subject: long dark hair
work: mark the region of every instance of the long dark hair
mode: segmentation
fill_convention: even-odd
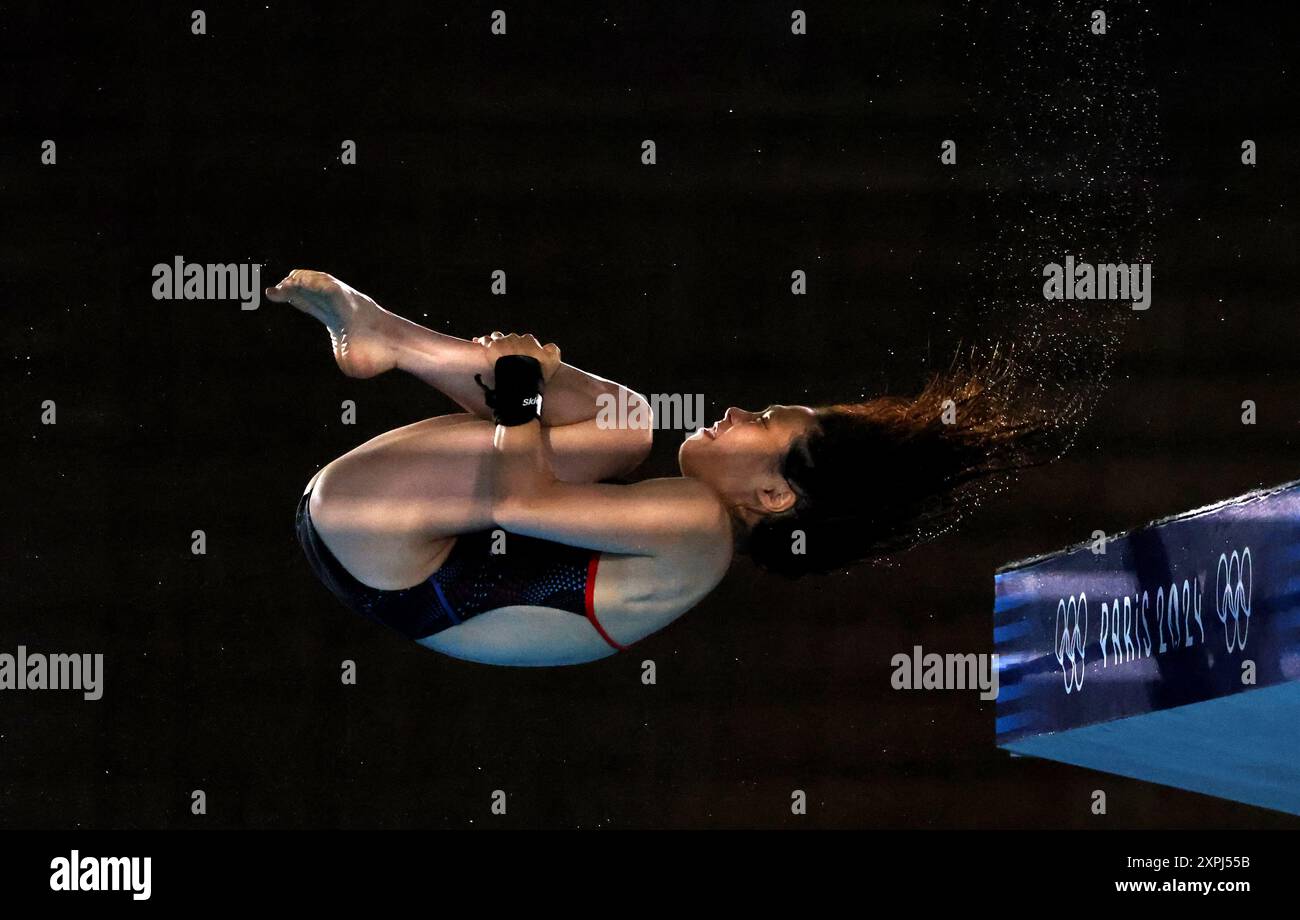
[[[934,374],[916,397],[884,396],[859,403],[830,405],[816,410],[817,423],[811,433],[797,440],[784,458],[782,472],[798,497],[791,510],[764,518],[741,538],[741,546],[762,568],[790,576],[837,571],[862,560],[884,556],[927,541],[949,529],[986,494],[1005,484],[1013,472],[1052,461],[1067,449],[1077,428],[1079,404],[1044,404],[1032,382],[1023,381],[1013,360],[994,351],[988,358],[958,358],[948,371]]]

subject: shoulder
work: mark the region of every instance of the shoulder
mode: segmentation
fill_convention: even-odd
[[[715,492],[697,481],[684,478],[644,480],[622,488],[635,489],[656,508],[652,515],[662,523],[663,535],[654,552],[613,558],[608,570],[616,587],[607,587],[606,609],[615,616],[636,616],[626,625],[631,641],[658,630],[694,607],[724,579],[732,561],[734,538],[729,514]]]
[[[628,488],[635,489],[643,496],[663,500],[679,515],[684,526],[716,527],[727,522],[728,512],[715,492],[697,480],[686,477],[672,477],[645,480],[631,484]]]
[[[731,563],[734,545],[734,539],[730,514],[714,491],[699,481],[686,477],[646,480],[634,485],[646,495],[662,501],[665,509],[670,511],[677,539],[662,557],[679,565],[702,570],[707,576],[719,579]]]

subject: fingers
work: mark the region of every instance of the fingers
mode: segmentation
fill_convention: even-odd
[[[475,337],[471,340],[480,344],[489,344],[503,341],[512,344],[527,344],[538,348],[542,347],[538,339],[532,334],[503,333],[499,331],[494,331],[489,334]]]
[[[530,355],[544,359],[544,363],[551,367],[558,367],[561,355],[560,348],[554,342],[543,346],[533,334],[502,333],[498,330],[489,334],[475,337],[473,342],[487,348],[499,357],[510,354],[521,354]]]

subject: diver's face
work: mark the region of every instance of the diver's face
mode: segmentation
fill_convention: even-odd
[[[793,441],[809,433],[817,425],[814,411],[809,407],[773,405],[757,413],[732,407],[710,428],[700,429],[686,439],[679,450],[679,466],[683,475],[703,481],[721,495],[728,503],[761,512],[780,511],[793,504],[794,497],[781,474],[781,464]]]

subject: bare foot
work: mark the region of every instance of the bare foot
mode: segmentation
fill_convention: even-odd
[[[273,302],[289,303],[323,323],[329,332],[336,361],[346,375],[358,378],[372,377],[393,368],[396,363],[395,351],[385,331],[394,317],[378,305],[373,299],[326,273],[300,269],[293,271],[275,287],[266,289],[266,297]]]

